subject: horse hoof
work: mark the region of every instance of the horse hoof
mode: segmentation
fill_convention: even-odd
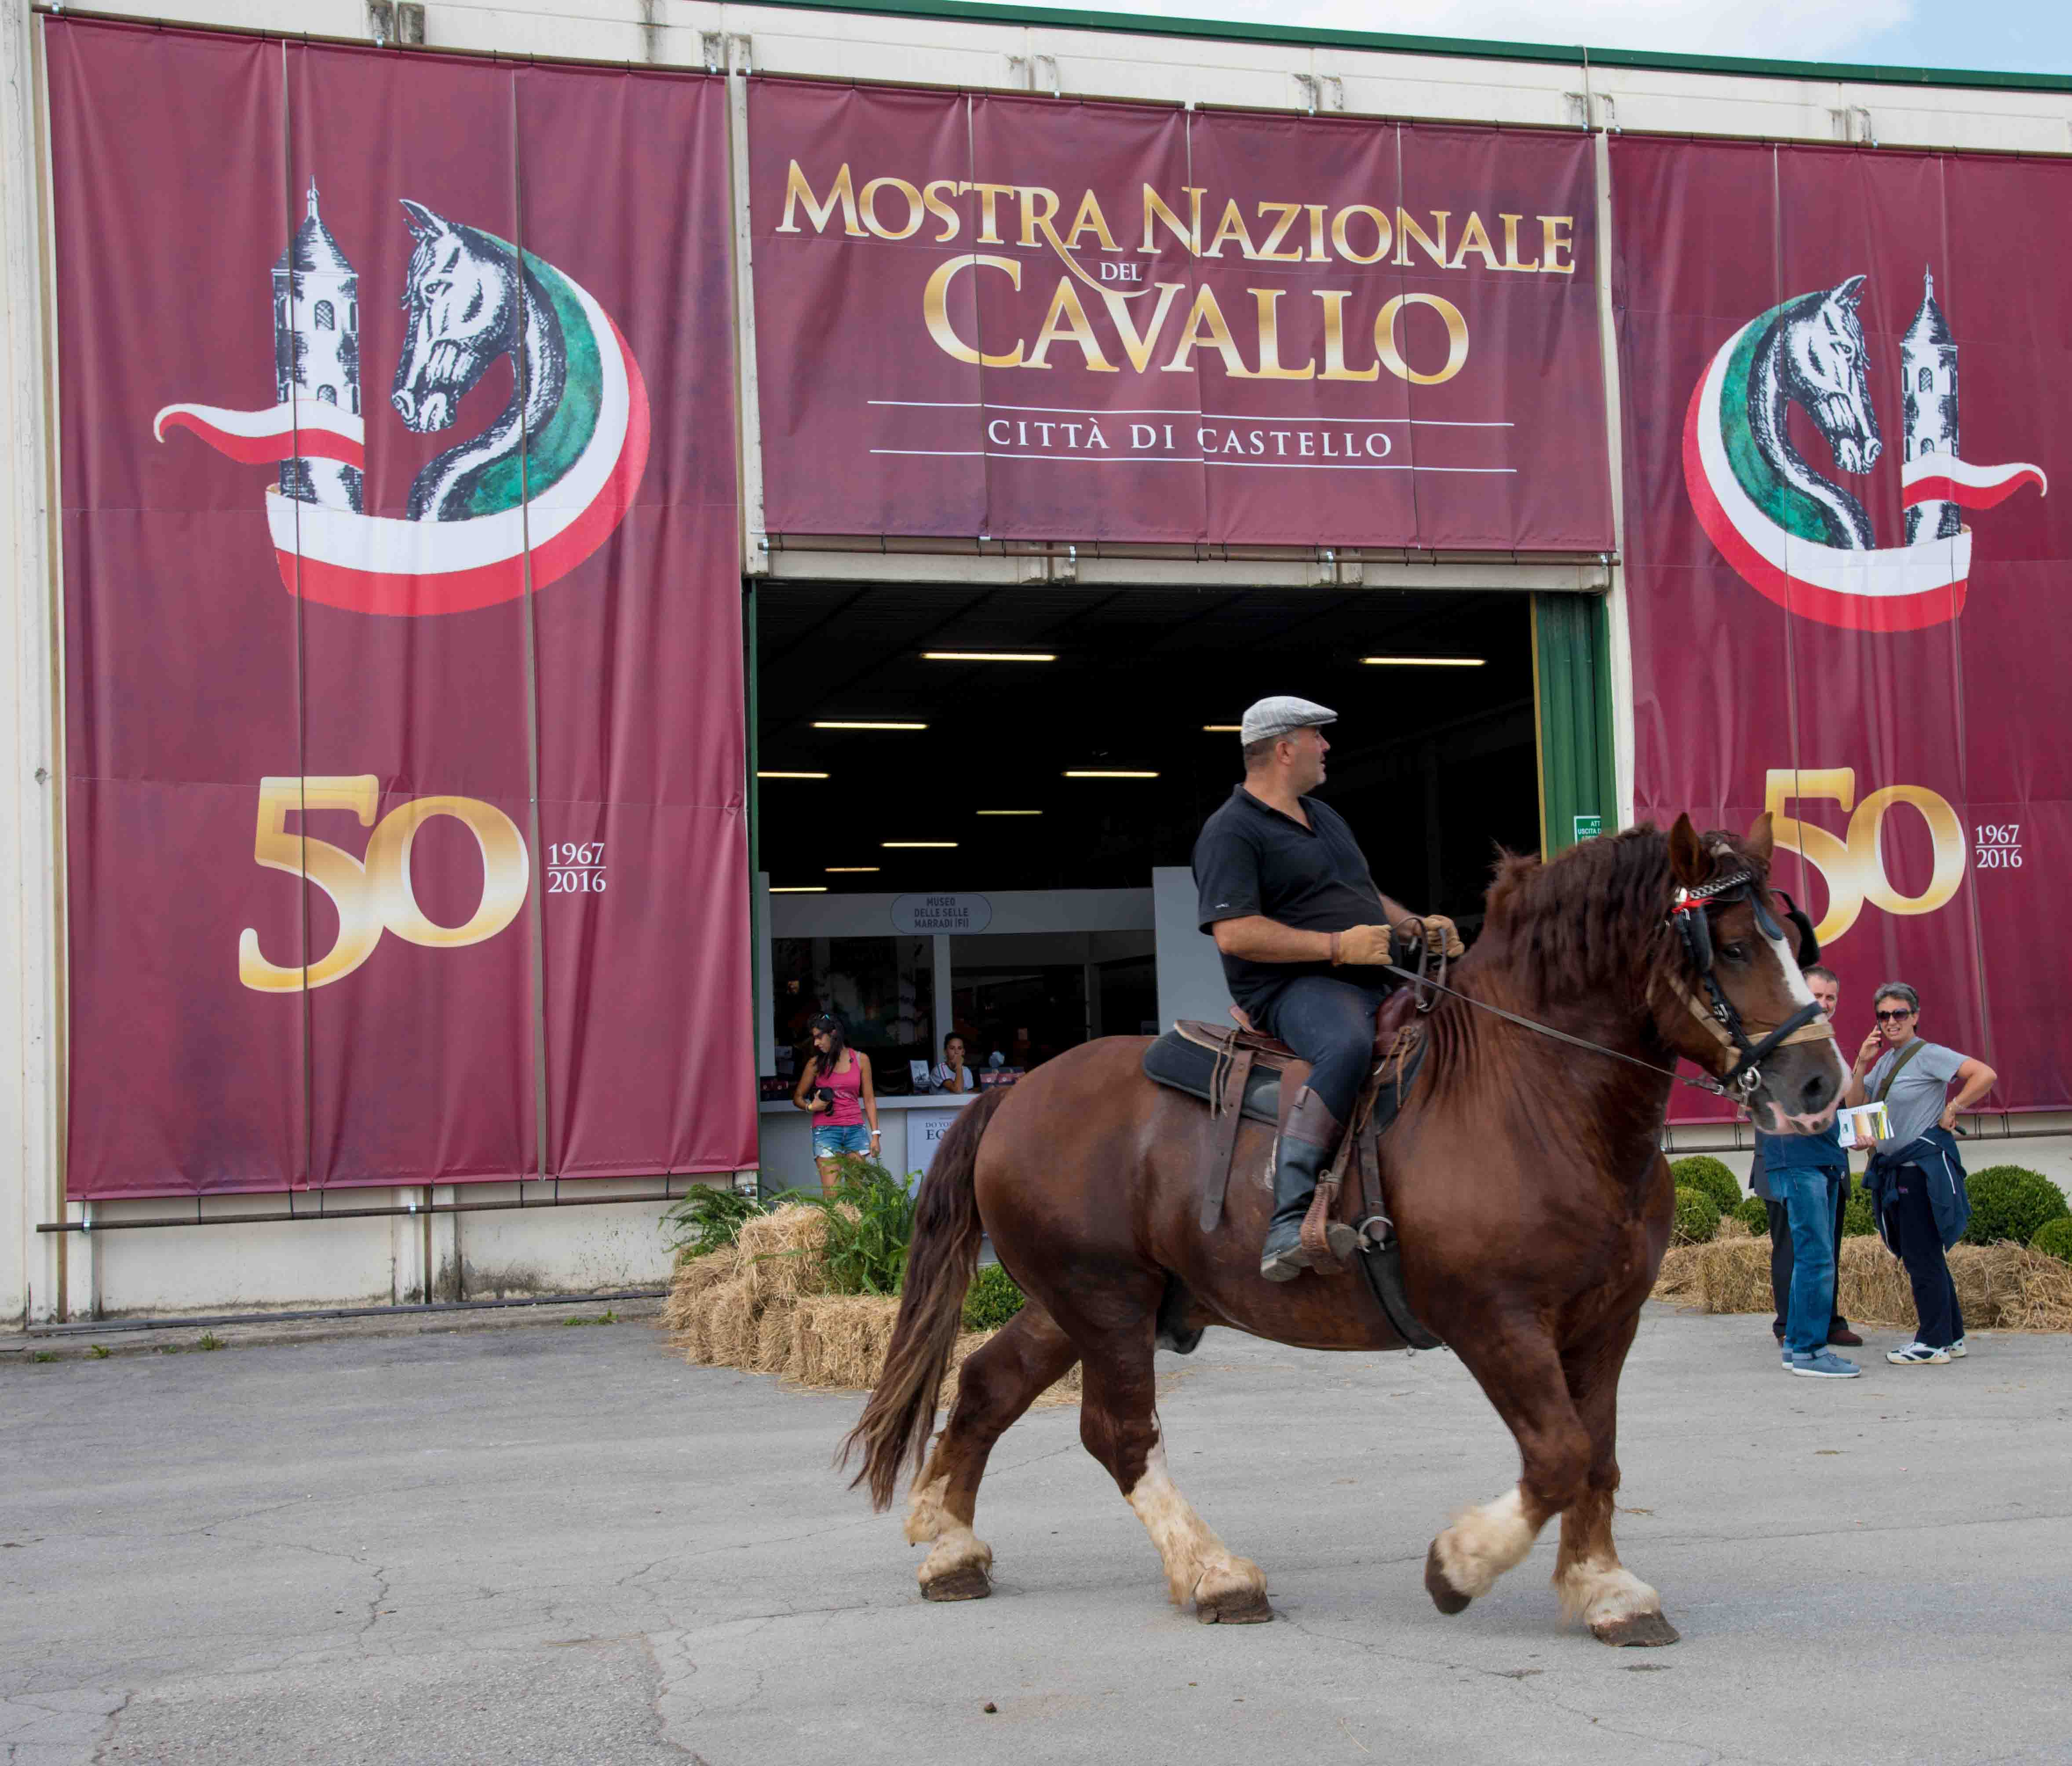
[[[1679,1642],[1680,1634],[1660,1612],[1639,1613],[1591,1625],[1593,1634],[1602,1643],[1614,1647],[1663,1647]]]
[[[1256,1624],[1270,1622],[1275,1616],[1263,1590],[1240,1587],[1198,1601],[1197,1618],[1201,1624]]]
[[[992,1591],[989,1576],[985,1569],[974,1564],[944,1572],[922,1587],[923,1597],[931,1601],[963,1601],[987,1598]]]
[[[1453,1616],[1465,1611],[1471,1603],[1471,1597],[1461,1592],[1451,1584],[1441,1566],[1435,1538],[1429,1551],[1424,1575],[1424,1585],[1436,1607],[1443,1615]]]

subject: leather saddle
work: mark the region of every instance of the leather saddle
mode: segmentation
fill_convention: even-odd
[[[1357,1260],[1397,1333],[1415,1348],[1441,1346],[1411,1312],[1402,1285],[1399,1246],[1384,1204],[1379,1157],[1379,1140],[1395,1120],[1417,1076],[1426,1048],[1424,1023],[1414,1009],[1416,989],[1405,986],[1389,996],[1378,1012],[1371,1070],[1336,1156],[1320,1182],[1302,1230],[1317,1272],[1337,1276]],[[1148,1046],[1141,1062],[1147,1078],[1206,1103],[1217,1131],[1202,1169],[1198,1226],[1204,1235],[1220,1224],[1242,1120],[1248,1119],[1282,1127],[1309,1068],[1285,1044],[1252,1029],[1182,1020]]]

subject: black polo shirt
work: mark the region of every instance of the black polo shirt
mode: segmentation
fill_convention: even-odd
[[[1192,868],[1198,893],[1198,921],[1205,934],[1219,921],[1257,915],[1297,929],[1334,932],[1385,922],[1386,914],[1367,861],[1343,817],[1314,796],[1301,799],[1309,828],[1254,797],[1241,784],[1206,823],[1193,850]],[[1256,1019],[1290,982],[1305,975],[1333,973],[1329,960],[1312,963],[1258,963],[1222,952],[1221,960],[1232,998]]]

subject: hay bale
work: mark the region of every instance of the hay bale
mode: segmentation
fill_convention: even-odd
[[[758,1320],[756,1346],[750,1370],[763,1374],[782,1374],[790,1360],[797,1325],[797,1308],[795,1304],[775,1303],[767,1306]]]
[[[1979,1246],[1959,1245],[1946,1254],[1967,1329],[2072,1330],[2072,1268],[2054,1257],[2011,1244]],[[1766,1239],[1749,1238],[1674,1248],[1666,1256],[1653,1292],[1655,1297],[1695,1296],[1706,1312],[1725,1313],[1770,1312],[1774,1304],[1769,1279],[1769,1244]],[[1837,1308],[1853,1321],[1904,1330],[1917,1323],[1910,1282],[1902,1263],[1874,1236],[1844,1239],[1838,1273]]]
[[[825,1292],[825,1273],[819,1253],[825,1241],[826,1218],[824,1210],[807,1204],[788,1204],[770,1214],[748,1221],[741,1229],[737,1247],[742,1275],[754,1284],[752,1291],[758,1304]]]
[[[720,1251],[683,1259],[676,1268],[661,1317],[663,1328],[678,1335],[688,1329],[693,1303],[709,1289],[739,1275],[738,1255],[730,1246]]]
[[[799,1300],[791,1309],[796,1322],[789,1356],[781,1371],[790,1383],[807,1387],[867,1390],[877,1382],[889,1347],[899,1304],[894,1298],[864,1296],[813,1296]]]

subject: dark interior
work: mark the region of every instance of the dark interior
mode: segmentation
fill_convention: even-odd
[[[1202,726],[1237,722],[1247,704],[1269,693],[1293,692],[1338,709],[1325,796],[1355,828],[1382,889],[1416,910],[1447,911],[1473,930],[1496,847],[1536,851],[1539,836],[1529,605],[1519,593],[1031,586],[1022,589],[788,583],[758,589],[758,770],[827,772],[827,780],[759,779],[760,859],[774,885],[868,892],[1145,887],[1154,865],[1186,865],[1198,826],[1242,775],[1238,736]],[[1052,651],[1053,663],[957,663],[923,660],[927,649]],[[1482,656],[1482,667],[1367,667],[1371,655]],[[921,721],[923,732],[830,731],[812,727],[825,718]],[[1154,771],[1152,779],[1069,779],[1068,769]],[[886,850],[883,841],[955,840],[951,849]],[[1038,816],[984,816],[988,809],[1040,810]]]

